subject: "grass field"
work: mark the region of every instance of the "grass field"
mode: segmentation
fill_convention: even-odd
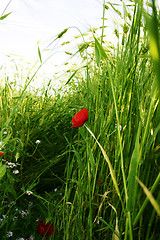
[[[104,239],[111,240],[160,240],[160,184],[160,107],[159,103],[160,91],[160,39],[159,30],[160,16],[154,0],[147,6],[141,1],[130,2],[131,6],[124,5],[124,15],[119,11],[117,6],[104,1],[101,31],[101,35],[96,34],[96,30],[92,32],[92,37],[86,40],[84,35],[80,46],[79,44],[77,54],[81,60],[80,65],[68,70],[63,77],[66,83],[53,95],[49,94],[52,87],[49,83],[39,94],[38,90],[31,91],[29,85],[36,77],[37,69],[32,75],[24,76],[22,87],[17,88],[17,76],[21,76],[17,69],[11,83],[4,72],[5,85],[0,87],[0,152],[5,153],[0,156],[0,239],[22,239],[89,240],[99,240]],[[110,8],[123,20],[122,34],[115,27],[115,37],[119,41],[116,46],[106,44],[105,27],[105,16]],[[84,107],[88,110],[88,119],[83,126],[71,128],[73,116]],[[54,233],[50,230],[50,234],[47,238],[47,227],[40,226],[40,220],[53,225]],[[59,34],[57,39],[63,37],[67,30]],[[44,64],[41,60],[41,53],[39,48],[40,67]]]

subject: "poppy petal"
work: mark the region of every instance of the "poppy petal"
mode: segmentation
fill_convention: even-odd
[[[75,122],[74,123],[71,127],[80,127],[84,125],[84,121],[80,121],[82,120]]]
[[[76,113],[72,119],[72,121],[73,125],[70,127],[79,127],[83,126],[84,122],[88,120],[88,110],[85,108]]]
[[[42,222],[42,220],[40,220],[37,228],[37,232],[42,236],[44,236],[48,237],[52,235],[53,235],[54,229],[52,224],[51,223],[47,223],[46,225],[46,222]]]

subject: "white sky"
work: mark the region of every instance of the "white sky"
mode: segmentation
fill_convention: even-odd
[[[102,22],[101,18],[102,14],[102,0],[36,0],[12,0],[7,9],[4,13],[13,12],[5,19],[0,21],[0,57],[4,56],[7,54],[15,54],[20,55],[24,57],[29,61],[34,58],[37,54],[37,41],[46,41],[52,37],[53,38],[67,27],[75,26],[79,27],[82,32],[88,28],[89,28],[89,25],[98,27]],[[9,0],[0,0],[0,16],[9,2]]]
[[[0,67],[3,66],[1,70],[1,79],[3,78],[4,66],[7,68],[7,73],[11,75],[10,79],[11,79],[15,69],[13,69],[12,74],[10,69],[13,62],[12,59],[16,60],[16,64],[20,58],[23,59],[23,64],[26,62],[30,62],[32,67],[38,58],[38,50],[37,43],[40,42],[40,50],[46,48],[49,43],[53,41],[58,34],[66,28],[76,26],[83,32],[88,32],[90,27],[100,27],[102,24],[103,0],[11,0],[0,0],[0,17],[9,2],[10,3],[4,14],[11,13],[8,17],[0,21]],[[63,55],[60,53],[56,53],[52,59],[54,64],[62,65],[68,57]],[[44,71],[47,77],[53,76],[56,69],[52,68],[48,63],[41,69],[42,75]],[[72,36],[80,35],[76,29],[70,29],[67,33],[66,41]],[[47,56],[47,51],[44,58],[42,54],[42,59],[45,60]]]
[[[83,33],[88,31],[90,27],[100,27],[102,24],[103,0],[0,0],[0,17],[9,2],[10,3],[4,14],[12,12],[8,17],[3,20],[0,20],[0,67],[5,66],[9,67],[12,58],[13,59],[19,59],[15,55],[21,56],[24,61],[34,64],[38,58],[38,50],[37,43],[40,42],[39,46],[41,51],[51,42],[52,42],[57,35],[66,28],[75,26],[79,28]],[[111,26],[104,30],[108,40],[108,42],[111,38],[111,34],[114,28],[112,19],[115,21],[120,28],[120,22],[113,15],[113,11],[109,12],[107,9],[105,17],[109,19],[105,24]],[[54,55],[52,59],[54,64],[60,65],[64,63],[67,56],[59,52]],[[49,71],[52,77],[57,69],[53,69],[48,63],[42,70],[49,76]],[[71,29],[67,32],[66,41],[72,39],[73,36],[79,35],[78,31],[74,29]],[[119,0],[112,0],[112,3],[123,3]],[[47,56],[47,51],[45,57],[41,56],[44,61]],[[57,51],[62,51],[58,47]],[[10,54],[10,58],[5,56]],[[1,74],[3,73],[3,69],[1,69]],[[157,0],[158,4],[160,0]],[[54,45],[50,46],[54,48]],[[55,52],[57,46],[55,46]],[[9,58],[10,62],[7,62]]]

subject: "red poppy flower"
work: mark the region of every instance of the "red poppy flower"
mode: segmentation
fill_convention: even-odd
[[[70,127],[80,127],[84,125],[84,122],[88,120],[88,112],[86,108],[83,109],[76,113],[72,119],[72,121],[73,125]]]
[[[94,183],[98,184],[102,184],[102,182],[100,181],[95,180],[97,181]]]
[[[46,225],[46,222],[42,222],[42,220],[40,220],[37,228],[37,232],[42,236],[48,237],[52,235],[53,235],[54,230],[53,226],[49,221]]]
[[[3,152],[0,152],[0,156],[4,154]]]

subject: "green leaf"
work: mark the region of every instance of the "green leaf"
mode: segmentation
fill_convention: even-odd
[[[78,71],[80,69],[85,67],[87,66],[83,66],[83,67],[76,69],[75,71],[68,80],[65,84],[66,85],[71,81],[74,76]]]
[[[149,34],[150,42],[150,51],[154,62],[156,74],[157,76],[157,88],[159,91],[160,87],[160,51],[160,42],[159,25],[159,21],[157,12],[158,10],[156,9],[155,0],[152,0],[152,13],[151,15],[144,11],[144,15],[146,22],[146,26]],[[159,92],[159,98],[160,96],[160,90]]]
[[[6,165],[2,165],[2,161],[0,164],[0,179],[5,175],[6,171]]]
[[[96,47],[99,52],[102,58],[105,60],[107,59],[107,56],[105,52],[103,47],[102,46],[94,36],[95,42],[95,48],[96,50]]]
[[[7,16],[11,14],[11,12],[9,13],[4,15],[0,17],[0,20],[2,20],[6,18]]]
[[[149,191],[147,187],[137,178],[136,179],[142,188],[147,197],[156,211],[159,216],[160,216],[160,206],[158,202],[156,201],[151,192],[152,191]]]
[[[68,28],[64,29],[59,35],[58,33],[57,39],[62,37],[68,30]]]
[[[42,64],[42,59],[40,49],[38,45],[38,53],[41,64]]]
[[[110,4],[110,5],[117,14],[121,17],[122,17],[122,15],[120,11],[114,7],[112,3],[109,2],[108,4]]]
[[[117,233],[110,224],[107,223],[104,219],[100,218],[98,219],[101,221],[106,225],[107,225],[107,227],[111,229],[114,234],[120,239],[119,235]],[[99,231],[103,230],[101,229],[97,230]],[[104,227],[104,229],[105,229],[105,228]]]
[[[128,207],[131,212],[134,208],[136,197],[136,191],[137,187],[136,178],[138,165],[139,159],[139,140],[140,134],[141,124],[140,122],[136,138],[135,146],[133,151],[130,164],[128,180]]]
[[[148,150],[149,149],[156,138],[157,135],[160,129],[160,122],[157,127],[154,131],[154,133],[150,138],[149,140],[146,144],[144,150],[144,156]]]
[[[75,70],[75,71],[68,80],[65,85],[67,85],[72,79],[79,69]]]
[[[97,65],[98,66],[99,66],[100,60],[100,53],[98,49],[96,42],[95,45],[95,57]]]

